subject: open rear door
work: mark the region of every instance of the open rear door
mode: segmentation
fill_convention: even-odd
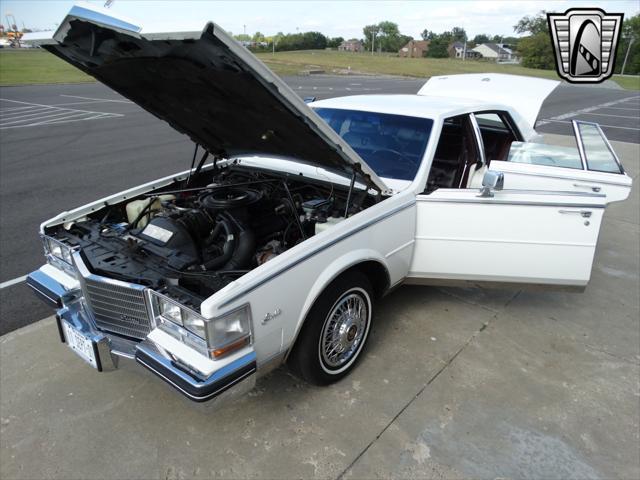
[[[439,189],[430,194],[417,196],[417,220],[414,252],[410,267],[408,283],[443,284],[457,284],[461,282],[542,285],[584,287],[589,280],[600,227],[605,205],[605,196],[598,194],[581,194],[509,190],[495,191],[493,197],[480,196],[477,190]]]
[[[542,144],[519,142],[512,143],[507,161],[490,160],[490,169],[504,172],[505,189],[542,190],[605,194],[607,203],[624,200],[629,196],[633,180],[628,176],[603,132],[597,124],[583,121],[572,121],[576,138],[577,147],[560,147]]]

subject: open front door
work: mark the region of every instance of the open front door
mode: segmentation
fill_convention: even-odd
[[[632,180],[625,172],[614,151],[598,125],[590,122],[574,121],[573,125],[578,147],[561,147],[534,143],[512,142],[507,161],[491,160],[489,169],[504,172],[504,189],[545,190],[590,193],[600,193],[606,195],[606,204],[627,199],[631,189]]]
[[[478,190],[460,189],[438,189],[430,194],[417,196],[417,217],[415,247],[409,274],[409,283],[455,284],[461,281],[509,283],[584,287],[589,280],[600,226],[606,201],[604,195],[509,190],[495,191],[491,197],[479,196]]]

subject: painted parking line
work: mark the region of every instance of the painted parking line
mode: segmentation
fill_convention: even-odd
[[[79,96],[75,95],[61,94],[60,97],[72,98],[91,101],[92,102],[101,102],[120,103],[133,104],[133,102],[129,100],[119,99],[105,99],[90,97]]]
[[[635,100],[640,98],[639,96],[632,96],[601,104],[570,112],[564,114],[541,120],[536,123],[536,127],[547,124],[551,122],[566,123],[570,122],[561,122],[564,120],[601,109],[607,107],[620,104],[626,102],[630,100]],[[624,126],[619,128],[625,128]]]
[[[27,275],[26,275],[19,277],[0,283],[0,290],[23,282],[27,279]]]
[[[633,119],[640,120],[640,116],[626,116],[620,115],[606,114],[589,112],[584,114],[589,115],[593,115],[611,117],[620,118]]]
[[[602,107],[605,109],[619,110],[628,111],[634,111],[639,113],[640,115],[640,109],[636,108],[615,107]]]
[[[82,121],[121,117],[124,116],[123,114],[68,108],[52,105],[46,105],[7,99],[0,99],[3,102],[10,102],[9,104],[5,103],[0,103],[0,130],[59,124]]]

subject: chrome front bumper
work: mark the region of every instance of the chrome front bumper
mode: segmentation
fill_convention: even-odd
[[[134,360],[172,386],[192,401],[205,402],[221,397],[237,396],[247,392],[255,386],[256,355],[253,350],[231,361],[221,362],[221,367],[205,378],[183,366],[176,363],[170,353],[149,339],[139,341],[100,331],[97,327],[74,279],[48,265],[31,273],[27,279],[28,286],[47,304],[57,308],[56,317],[61,341],[66,343],[62,322],[66,322],[94,342],[96,356],[99,360],[96,367],[100,371],[107,371],[116,369],[121,358]]]

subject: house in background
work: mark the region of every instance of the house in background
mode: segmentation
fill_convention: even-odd
[[[501,44],[489,43],[484,43],[473,48],[473,52],[474,51],[478,53],[484,58],[493,59],[499,62],[502,61],[511,61],[515,60],[515,56],[512,50],[505,45]]]
[[[430,40],[411,40],[403,47],[398,51],[399,57],[420,58],[424,57],[429,48]]]
[[[454,58],[462,59],[464,54],[466,59],[478,58],[482,55],[475,51],[467,45],[466,52],[465,47],[462,42],[454,42],[449,45],[448,49],[449,57]]]
[[[356,39],[344,40],[338,47],[338,50],[341,51],[356,52],[360,52],[364,50],[364,47],[361,41]]]

